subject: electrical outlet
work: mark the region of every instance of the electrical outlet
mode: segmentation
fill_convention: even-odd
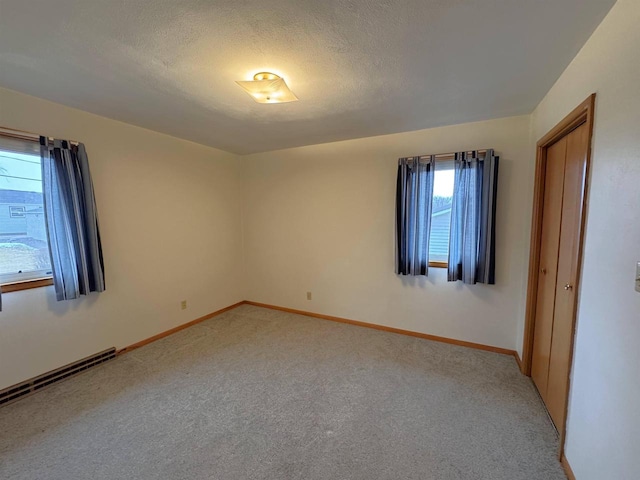
[[[307,294],[307,300],[312,300],[312,292],[308,291]]]
[[[186,300],[182,300],[180,305],[182,310],[188,309],[187,308],[187,302]]]

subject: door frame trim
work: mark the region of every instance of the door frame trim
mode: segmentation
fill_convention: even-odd
[[[577,311],[577,306],[583,250],[584,232],[586,216],[586,202],[590,171],[595,101],[596,95],[594,92],[538,141],[536,145],[536,163],[529,263],[528,280],[522,362],[521,370],[524,375],[531,377],[536,307],[538,285],[542,227],[542,217],[544,198],[544,190],[547,156],[547,148],[580,126],[586,123],[588,130],[588,143],[586,157],[585,179],[582,191],[578,237],[578,261],[572,275],[575,280],[574,290],[575,294],[571,323],[570,366],[567,381],[568,388],[564,408],[564,424],[557,426],[560,436],[560,448],[559,457],[563,455],[566,428],[568,401],[570,390],[570,377],[573,360],[573,353]]]

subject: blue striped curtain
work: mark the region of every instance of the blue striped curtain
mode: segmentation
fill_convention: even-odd
[[[73,299],[91,292],[101,292],[105,290],[104,269],[95,198],[86,152],[83,144],[75,145],[63,140],[51,140],[40,136],[44,206],[55,290],[58,301]]]
[[[452,206],[448,264],[448,281],[460,280],[467,284],[483,283],[495,285],[495,223],[497,184],[499,157],[495,156],[493,150],[487,150],[484,159],[480,159],[476,152],[463,152],[455,154],[455,164],[454,190]]]
[[[424,158],[418,157],[402,158],[398,161],[396,201],[396,252],[395,273],[404,275],[428,276],[428,263],[429,241],[434,183],[435,156]]]

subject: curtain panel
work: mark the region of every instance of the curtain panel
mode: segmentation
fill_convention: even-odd
[[[91,292],[100,292],[105,291],[104,266],[96,205],[86,150],[83,144],[74,145],[64,140],[50,140],[45,137],[40,137],[44,207],[54,283],[57,301],[73,299]]]
[[[454,192],[452,206],[448,266],[448,281],[460,280],[467,284],[483,283],[495,285],[495,219],[499,157],[495,156],[493,150],[487,150],[484,159],[480,159],[475,152],[467,153],[463,152],[455,154]]]
[[[402,275],[423,276],[428,276],[428,263],[429,241],[434,183],[435,157],[412,157],[399,159],[397,175],[396,206],[396,239],[395,272]]]

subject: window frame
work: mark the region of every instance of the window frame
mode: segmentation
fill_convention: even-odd
[[[20,279],[20,273],[0,275],[0,291],[2,294],[30,289],[45,287],[53,285],[53,278],[52,273],[47,273],[52,269],[33,270],[33,275],[26,279]],[[19,131],[0,127],[0,136],[8,137],[24,141],[39,143],[39,136],[28,132]],[[23,215],[26,215],[26,210]]]
[[[53,279],[51,275],[46,277],[40,278],[27,280],[23,280],[14,282],[9,282],[0,284],[0,292],[3,294],[19,291],[50,286],[53,285]]]
[[[431,268],[439,268],[448,269],[448,262],[446,261],[429,261],[428,266]]]

